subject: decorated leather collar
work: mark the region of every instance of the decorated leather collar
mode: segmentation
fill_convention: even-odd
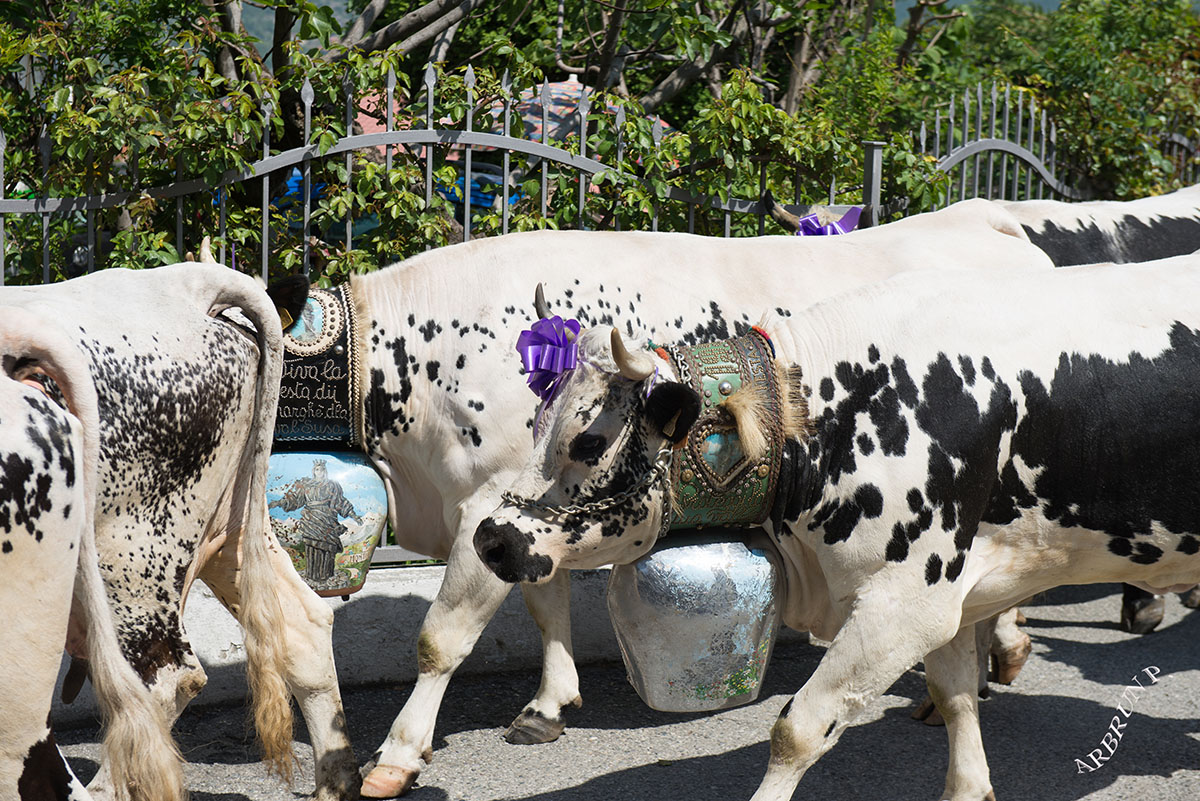
[[[274,438],[276,450],[303,449],[318,445],[325,449],[357,449],[360,445],[362,404],[359,392],[359,359],[354,304],[349,295],[349,283],[330,290],[312,288],[299,318],[284,335],[284,364]]]
[[[781,386],[773,366],[775,349],[766,333],[756,327],[742,337],[690,346],[661,349],[672,359],[680,381],[691,385],[701,397],[702,413],[672,461],[670,473],[673,493],[670,530],[719,526],[752,526],[763,522],[769,514],[776,492],[784,443]],[[733,416],[719,405],[726,397],[749,385],[757,385],[765,405],[765,418],[769,423],[767,435],[768,448],[759,459],[751,459],[743,452]]]

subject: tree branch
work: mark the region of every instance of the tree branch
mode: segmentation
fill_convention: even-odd
[[[455,23],[441,33],[435,38],[433,46],[430,53],[429,60],[432,63],[444,62],[447,58],[448,52],[459,27],[460,23]]]
[[[565,0],[558,0],[556,7],[555,44],[555,65],[558,69],[571,74],[579,74],[583,72],[586,67],[574,67],[565,63],[562,56],[562,49],[564,28],[565,6]]]
[[[732,41],[726,47],[714,49],[711,57],[706,59],[702,56],[680,65],[658,84],[640,98],[639,102],[648,114],[679,94],[703,75],[709,66],[727,61],[737,50],[749,34],[750,27],[741,11],[742,3],[738,3],[726,19],[722,27],[732,22],[731,31]]]
[[[948,0],[917,0],[916,4],[909,9],[909,20],[906,26],[906,33],[905,38],[897,51],[897,67],[904,67],[911,58],[921,34],[927,26],[937,21],[952,19],[958,16],[964,16],[963,12],[952,12],[942,15],[933,14],[930,19],[923,19],[925,13],[945,4]]]
[[[412,31],[418,31],[409,38],[415,39],[419,45],[431,39],[439,33],[462,19],[470,9],[463,11],[463,5],[473,8],[480,3],[467,0],[433,0],[373,34],[352,40],[349,35],[342,40],[343,45],[366,52],[385,49]],[[364,18],[367,13],[366,9],[360,19]],[[384,0],[380,9],[387,4]]]
[[[387,5],[388,0],[371,0],[352,24],[340,41],[346,44],[351,44],[360,40],[371,27],[379,15]]]
[[[485,4],[488,0],[463,0],[459,6],[432,24],[414,34],[401,42],[397,47],[404,52],[410,52],[431,40],[443,31],[459,23],[479,7]],[[377,47],[372,49],[381,49]]]
[[[625,8],[626,0],[617,0],[609,21],[609,25],[599,55],[599,69],[595,84],[595,92],[606,90],[613,82],[611,73],[615,56],[626,14]]]

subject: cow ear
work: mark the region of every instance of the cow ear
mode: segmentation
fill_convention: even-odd
[[[701,406],[700,397],[692,387],[678,382],[665,382],[656,386],[647,398],[645,410],[647,416],[656,430],[673,444],[678,444],[686,437],[691,427],[699,417]]]
[[[280,314],[283,330],[285,334],[299,318],[308,297],[309,289],[309,280],[302,274],[296,274],[279,280],[269,285],[266,291]]]

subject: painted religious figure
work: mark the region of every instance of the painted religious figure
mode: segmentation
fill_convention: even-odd
[[[333,578],[335,570],[335,557],[343,548],[341,537],[347,531],[340,518],[353,518],[359,525],[363,522],[350,500],[346,498],[339,483],[328,478],[325,459],[314,459],[312,469],[312,478],[299,478],[283,492],[283,497],[270,502],[269,507],[278,507],[286,511],[303,510],[297,532],[304,545],[306,561],[305,578],[315,583]]]

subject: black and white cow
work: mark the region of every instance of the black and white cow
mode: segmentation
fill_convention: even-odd
[[[1056,267],[1108,262],[1133,263],[1160,259],[1200,251],[1200,186],[1191,186],[1171,193],[1128,201],[1094,201],[1074,203],[1051,200],[998,201],[1021,225],[1031,242],[1047,253]],[[1125,630],[1143,634],[1152,631],[1163,619],[1165,607],[1162,599],[1131,585],[1125,585],[1120,624]],[[797,230],[798,219],[776,205],[768,192],[763,199],[774,218],[790,230]],[[1192,607],[1200,603],[1200,596],[1193,595],[1185,602]]]
[[[97,697],[108,721],[103,749],[116,799],[173,801],[184,798],[181,764],[165,718],[146,687],[121,655],[97,562],[92,525],[99,433],[96,396],[86,364],[72,342],[50,321],[17,308],[0,307],[0,608],[5,618],[0,634],[0,797],[25,801],[89,797],[57,750],[49,724],[51,703],[71,616],[75,614],[89,659]],[[36,374],[52,378],[67,408],[50,399],[32,377]]]
[[[805,770],[833,745],[862,708],[922,658],[931,691],[946,720],[951,752],[943,799],[977,801],[993,797],[978,724],[974,624],[1040,591],[1062,584],[1127,581],[1152,591],[1178,591],[1200,581],[1200,509],[1195,491],[1200,472],[1200,256],[1151,263],[1012,274],[998,272],[912,273],[841,295],[769,325],[781,383],[788,388],[788,437],[779,490],[765,528],[785,560],[784,622],[832,641],[815,672],[783,710],[771,733],[771,759],[754,801],[789,799]],[[677,381],[675,364],[638,344],[631,353],[616,329],[598,327],[580,335],[581,363],[543,417],[544,433],[507,501],[479,526],[473,542],[480,557],[505,581],[551,582],[562,570],[633,561],[655,545],[669,490],[651,469],[695,418],[699,396]],[[619,493],[626,499],[582,515],[572,510]],[[743,413],[737,427],[749,431],[759,423]]]
[[[1107,262],[1126,263],[1163,259],[1200,250],[1200,185],[1185,188],[1172,193],[1129,201],[1095,201],[1072,203],[1051,200],[1003,201],[998,202],[1018,220],[1034,244],[1046,252],[1057,267]]]
[[[146,271],[108,270],[47,287],[0,287],[0,305],[18,306],[59,322],[85,357],[99,396],[100,437],[96,537],[100,563],[123,651],[172,719],[204,685],[206,676],[181,629],[182,606],[193,580],[203,579],[244,628],[256,726],[266,759],[287,776],[292,764],[290,690],[298,698],[314,742],[318,799],[352,798],[358,786],[357,765],[350,749],[327,632],[333,612],[305,586],[269,530],[264,488],[282,365],[281,328],[278,312],[255,280],[216,265],[180,264]]]
[[[1095,201],[1072,203],[1051,200],[1005,201],[1000,202],[1020,223],[1032,242],[1048,254],[1057,267],[1106,262],[1124,263],[1148,261],[1200,251],[1200,186],[1191,186],[1168,194],[1129,201]],[[1131,585],[1125,585],[1121,616],[1122,629],[1136,633],[1149,633],[1163,620],[1165,605],[1161,598]],[[1197,600],[1192,596],[1187,603],[1194,606]]]
[[[474,525],[495,504],[499,489],[515,472],[520,444],[532,425],[528,395],[495,379],[500,371],[514,369],[515,330],[529,324],[528,287],[540,281],[550,288],[553,311],[595,325],[621,319],[666,340],[688,341],[729,335],[746,328],[750,318],[729,312],[775,306],[787,314],[840,290],[894,273],[958,261],[963,267],[1016,269],[1019,264],[1049,266],[1040,256],[1023,263],[1017,240],[1023,229],[1003,205],[976,199],[939,212],[837,237],[766,237],[755,240],[720,241],[677,234],[550,232],[513,235],[440,249],[371,275],[351,279],[368,352],[362,385],[371,388],[365,402],[367,452],[388,482],[397,541],[414,550],[448,558],[447,577],[425,620],[418,644],[419,676],[416,687],[375,757],[363,791],[368,796],[391,797],[411,784],[430,755],[437,710],[451,674],[468,653],[508,590],[486,574],[469,547]],[[570,642],[567,578],[562,574],[547,586],[523,587],[527,605],[543,633],[543,674],[538,692],[505,735],[513,743],[547,742],[563,731],[562,708],[580,701]],[[1124,216],[1158,215],[1186,220],[1196,215],[1195,193],[1177,192],[1170,199],[1124,203]],[[1014,625],[1003,627],[1008,681],[1029,649]],[[1081,239],[1078,253],[1056,252],[1062,264],[1093,260]],[[1037,220],[1033,204],[1017,204],[1028,226]],[[1175,254],[1192,250],[1185,236],[1171,245]],[[1062,204],[1050,204],[1045,213],[1063,215]]]
[[[523,233],[439,249],[374,274],[352,278],[351,287],[364,337],[365,440],[367,453],[386,479],[393,525],[400,543],[417,552],[448,558],[444,582],[427,615],[418,642],[419,679],[376,756],[362,788],[367,797],[391,797],[406,791],[430,757],[436,716],[447,683],[511,588],[490,574],[474,554],[470,537],[522,464],[532,428],[532,395],[519,383],[504,379],[520,368],[513,346],[519,330],[531,323],[530,287],[546,281],[553,311],[599,326],[620,318],[665,340],[697,341],[745,331],[753,321],[732,309],[759,309],[768,304],[787,314],[835,292],[904,271],[958,263],[970,269],[1050,270],[1050,260],[1029,245],[1013,218],[988,201],[968,201],[945,210],[838,237],[815,239],[782,236],[727,240],[681,234],[554,231]],[[564,571],[547,585],[527,588],[525,601],[543,634],[543,675],[538,692],[507,731],[510,742],[548,742],[563,731],[562,708],[581,703],[571,649],[568,580]]]

